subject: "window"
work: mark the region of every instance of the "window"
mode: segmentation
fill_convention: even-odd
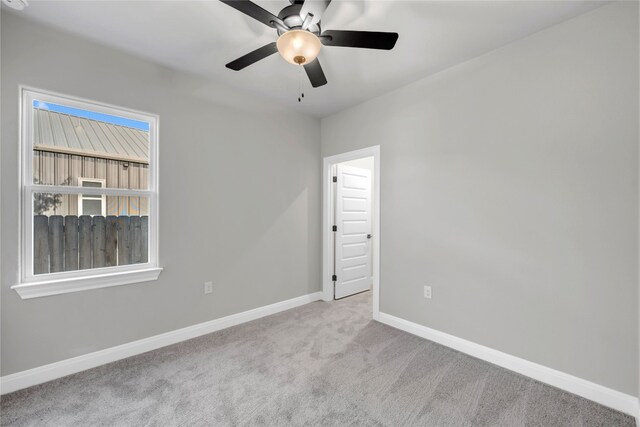
[[[80,194],[78,197],[78,216],[86,215],[95,216],[95,215],[106,216],[106,195],[90,195]],[[105,188],[106,179],[85,178],[79,178],[78,180],[80,187]]]
[[[158,249],[157,116],[42,91],[21,88],[21,217],[20,282],[13,286],[23,299],[152,280],[159,276]]]

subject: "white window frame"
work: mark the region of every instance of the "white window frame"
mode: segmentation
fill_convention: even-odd
[[[83,215],[83,200],[101,200],[101,215],[106,216],[106,195],[98,196],[83,193],[78,195],[78,206],[77,211],[79,216]],[[82,177],[78,179],[78,186],[83,187],[83,182],[90,182],[97,183],[101,184],[99,188],[105,188],[106,184],[106,179],[90,178],[86,178]]]
[[[43,90],[20,86],[20,159],[19,163],[20,175],[20,203],[19,280],[12,288],[24,299],[156,280],[162,270],[159,263],[158,248],[158,116],[89,100],[78,98]],[[33,183],[33,100],[88,110],[149,123],[149,188],[145,190],[72,186],[42,185]],[[147,263],[33,275],[33,193],[42,193],[113,196],[140,196],[149,198],[149,251]]]

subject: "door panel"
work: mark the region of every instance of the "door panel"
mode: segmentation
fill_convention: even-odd
[[[364,169],[341,165],[337,165],[336,169],[337,177],[337,184],[335,190],[335,215],[334,224],[338,227],[335,236],[335,273],[336,277],[334,294],[337,299],[370,289],[372,283],[371,276],[371,240],[367,237],[371,232],[371,171]]]
[[[366,200],[363,199],[345,198],[343,200],[343,212],[366,212],[367,207],[366,204]]]
[[[362,234],[367,234],[370,228],[368,223],[366,221],[356,220],[345,220],[341,222],[343,231],[342,236],[358,236]],[[342,213],[345,214],[345,212]]]
[[[364,243],[355,243],[351,244],[343,244],[343,259],[347,259],[349,258],[366,256],[368,251],[368,244]]]

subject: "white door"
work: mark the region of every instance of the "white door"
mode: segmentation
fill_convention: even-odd
[[[337,181],[335,189],[335,216],[334,220],[335,250],[335,288],[334,295],[336,299],[364,291],[369,290],[372,283],[371,270],[371,171],[359,168],[341,165],[336,165]]]

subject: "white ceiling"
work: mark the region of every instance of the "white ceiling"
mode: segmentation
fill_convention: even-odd
[[[299,70],[275,54],[237,73],[224,67],[226,63],[276,39],[275,31],[216,0],[202,1],[33,1],[20,15],[152,60],[170,67],[209,77],[217,82],[258,94],[315,116],[325,116],[489,51],[598,7],[607,2],[585,1],[366,1],[333,0],[322,19],[322,29],[346,29],[399,32],[399,39],[393,51],[323,47],[320,59],[329,83],[321,88],[312,89],[305,78],[305,102],[297,103]],[[259,5],[275,14],[290,2],[255,0]]]

